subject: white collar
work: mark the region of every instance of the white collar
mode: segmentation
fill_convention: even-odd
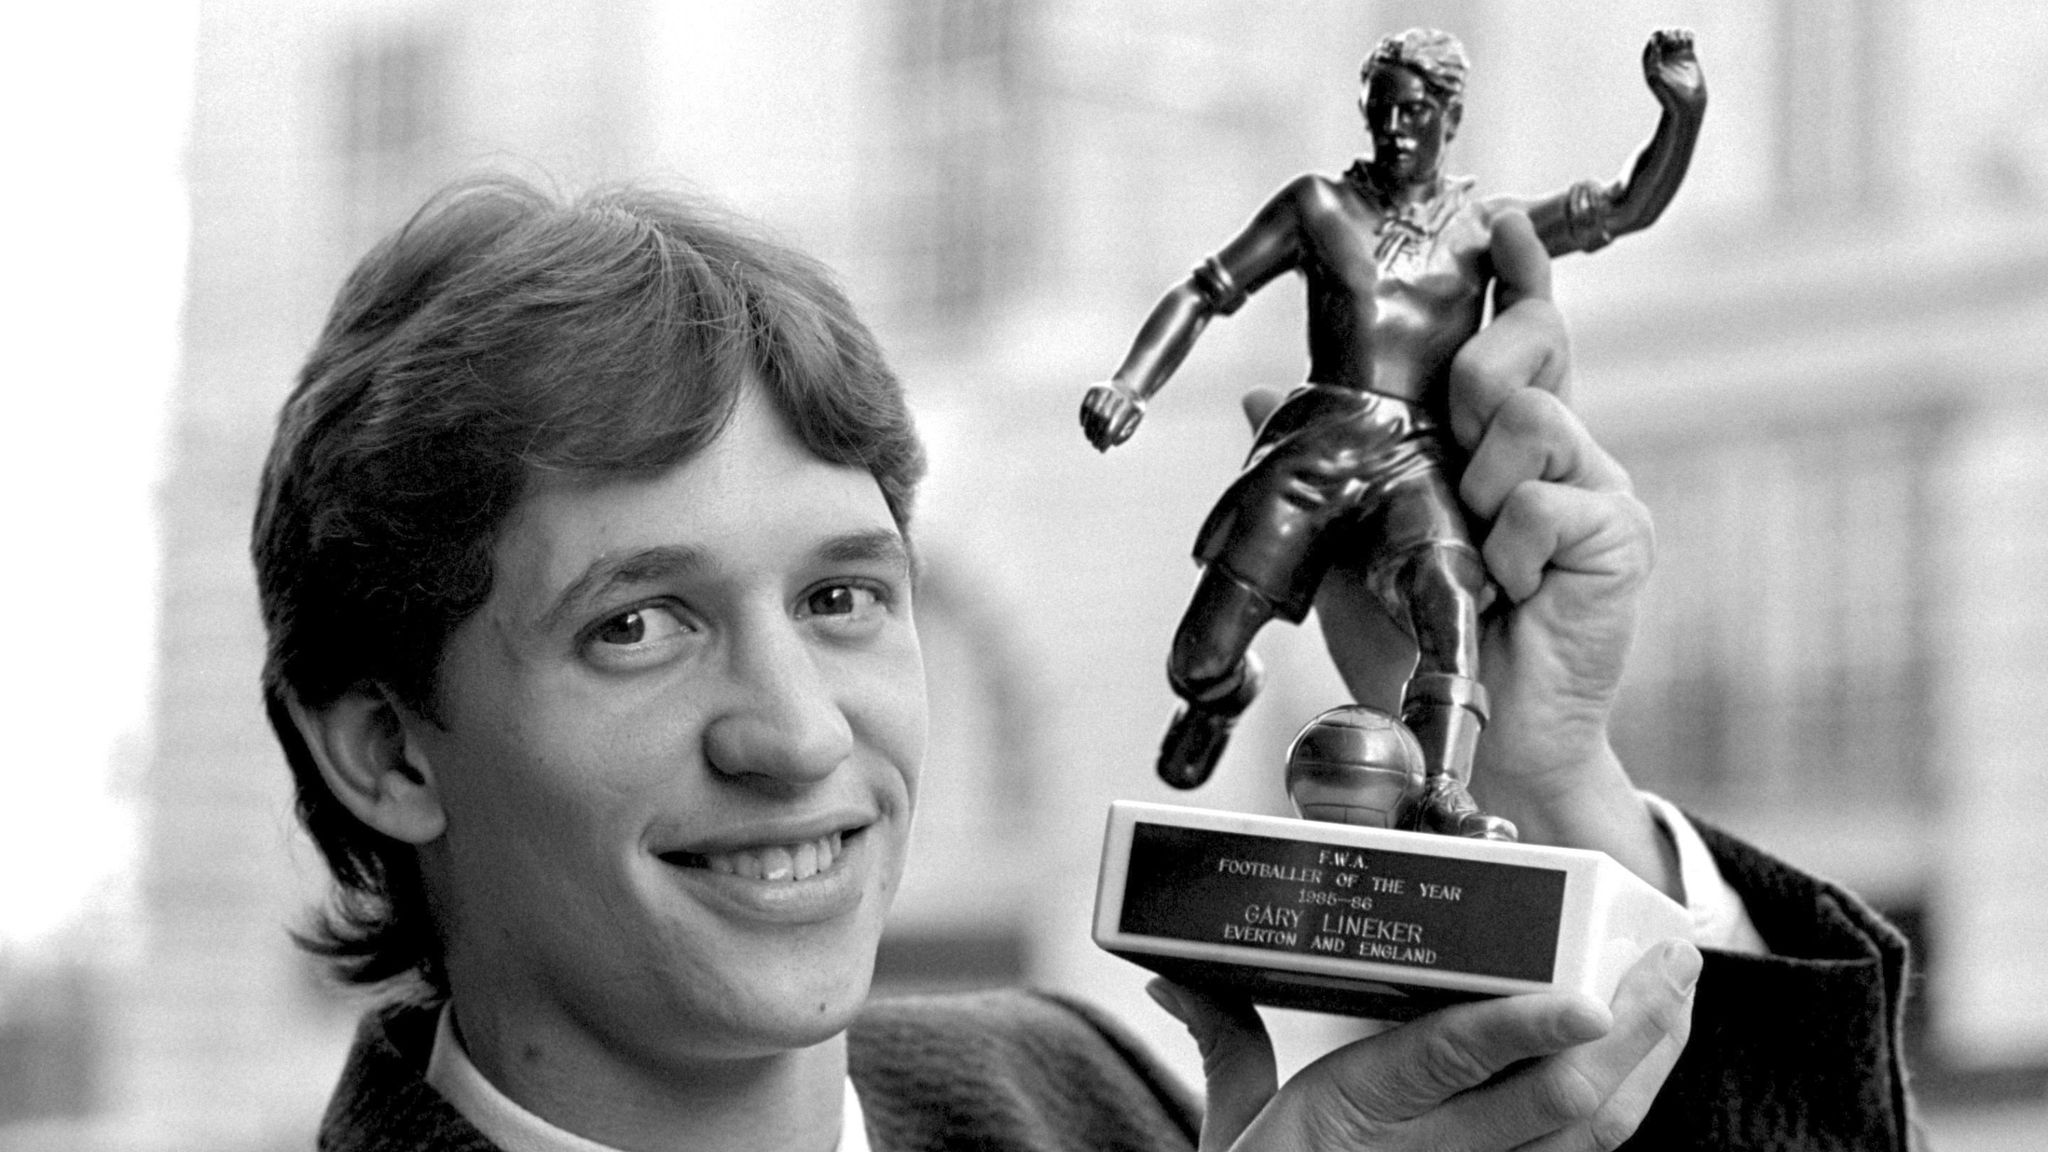
[[[617,1150],[559,1128],[516,1103],[491,1084],[468,1057],[454,1031],[451,1003],[441,1009],[425,1080],[487,1138],[508,1152],[613,1152]],[[844,1082],[842,1123],[837,1152],[869,1152],[864,1115],[850,1077]]]

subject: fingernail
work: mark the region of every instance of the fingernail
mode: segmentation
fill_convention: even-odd
[[[1145,991],[1163,1010],[1185,1025],[1189,1021],[1184,1005],[1167,983],[1155,978],[1146,984]]]
[[[1670,940],[1663,945],[1664,953],[1661,962],[1665,977],[1682,996],[1691,993],[1699,977],[1703,963],[1702,954],[1691,944],[1682,940]]]

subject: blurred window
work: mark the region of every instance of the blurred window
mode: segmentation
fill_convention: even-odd
[[[1777,62],[1780,98],[1774,102],[1778,143],[1777,160],[1785,207],[1796,213],[1836,215],[1845,208],[1868,207],[1880,201],[1885,191],[1883,162],[1896,148],[1896,132],[1887,119],[1886,87],[1896,85],[1898,72],[1890,64],[1885,36],[1899,21],[1889,4],[1855,0],[1778,0]]]
[[[1028,248],[1034,205],[1035,169],[1030,148],[1034,116],[1028,74],[1027,0],[894,0],[895,89],[892,124],[895,179],[889,183],[900,300],[911,315],[940,320],[970,319],[989,308],[1007,285],[1015,284]]]
[[[336,110],[340,216],[345,251],[359,254],[408,217],[432,187],[437,171],[432,167],[435,147],[445,136],[444,125],[449,54],[441,37],[418,26],[357,26],[346,42],[339,69]]]
[[[1041,826],[1047,753],[1040,732],[1046,720],[1015,606],[989,591],[989,578],[929,538],[921,545],[916,617],[926,673],[930,727],[907,877],[877,959],[876,988],[883,993],[959,990],[1013,984],[1028,978],[1034,950],[1031,933],[1039,926],[1046,863]]]
[[[1946,418],[1922,412],[1680,444],[1632,445],[1623,453],[1658,524],[1659,559],[1616,725],[1616,748],[1642,785],[1717,813],[1776,807],[1905,806],[1926,797],[1932,711],[1931,646],[1927,632],[1934,542],[1930,502],[1931,459]]]

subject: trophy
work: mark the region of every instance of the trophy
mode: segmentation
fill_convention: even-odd
[[[1300,820],[1119,801],[1111,810],[1093,934],[1101,947],[1190,985],[1221,987],[1272,1005],[1399,1020],[1456,1000],[1565,987],[1608,1000],[1622,972],[1655,941],[1689,932],[1684,910],[1602,853],[1520,844],[1513,823],[1480,810],[1468,790],[1475,747],[1490,711],[1477,664],[1487,574],[1456,493],[1460,456],[1446,426],[1451,358],[1481,326],[1496,282],[1493,237],[1504,218],[1521,212],[1550,256],[1593,250],[1655,221],[1681,185],[1705,110],[1705,89],[1689,32],[1657,31],[1643,49],[1643,76],[1663,110],[1654,134],[1619,180],[1582,182],[1545,198],[1475,196],[1471,179],[1443,174],[1444,151],[1460,125],[1467,59],[1456,39],[1439,31],[1416,29],[1382,39],[1361,66],[1359,104],[1372,150],[1337,177],[1303,174],[1277,192],[1239,233],[1160,299],[1113,378],[1087,391],[1080,422],[1098,451],[1123,443],[1211,318],[1230,315],[1282,272],[1301,272],[1308,296],[1309,374],[1262,423],[1245,466],[1201,527],[1194,552],[1202,575],[1172,642],[1168,680],[1182,703],[1166,733],[1156,768],[1168,784],[1191,790],[1207,780],[1261,679],[1251,640],[1274,617],[1300,624],[1332,568],[1349,568],[1414,640],[1417,656],[1396,716],[1351,704],[1313,719],[1290,749],[1286,780]]]

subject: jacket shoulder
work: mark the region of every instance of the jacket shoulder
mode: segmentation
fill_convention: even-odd
[[[964,1147],[999,1149],[1192,1149],[1199,1135],[1199,1111],[1192,1094],[1122,1027],[1092,1006],[1057,995],[1033,991],[1004,991],[952,996],[887,999],[871,1004],[849,1031],[849,1060],[877,1149]]]
[[[397,1002],[371,1011],[361,1019],[338,1085],[320,1125],[316,1146],[320,1152],[496,1152],[496,1148],[424,1080],[438,1018],[438,1006]]]
[[[1749,956],[1707,950],[1686,1048],[1630,1146],[1664,1149],[1907,1149],[1913,1138],[1915,1108],[1908,1089],[1901,1039],[1902,1009],[1908,981],[1906,944],[1895,928],[1854,895],[1692,817],[1726,879],[1742,898],[1772,954]]]

